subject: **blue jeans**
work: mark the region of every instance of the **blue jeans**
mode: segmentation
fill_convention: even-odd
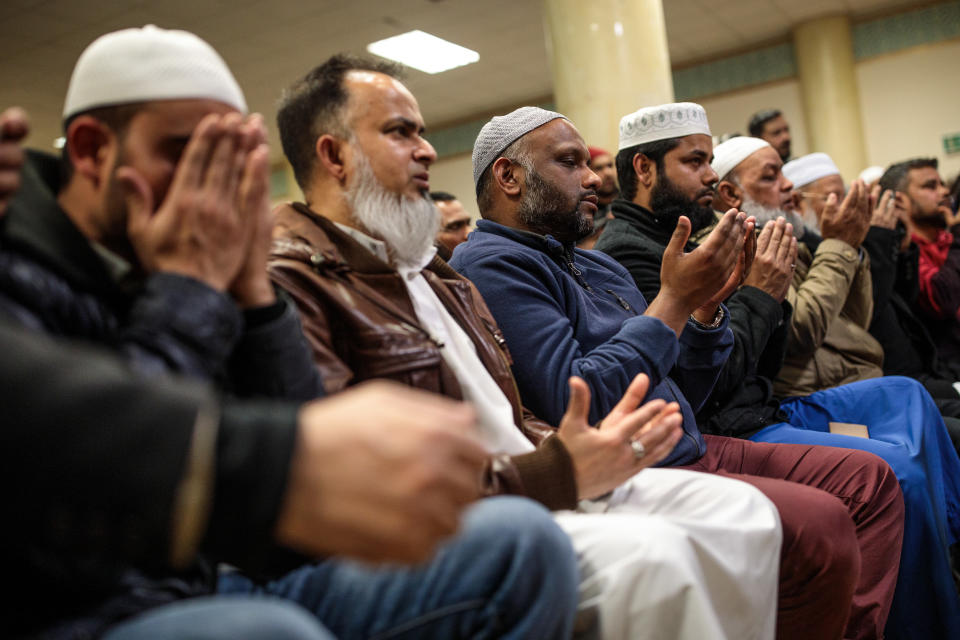
[[[407,639],[570,638],[577,606],[578,574],[575,554],[570,541],[544,508],[526,499],[499,496],[481,501],[467,512],[460,534],[442,547],[428,564],[413,568],[374,568],[345,560],[330,560],[302,567],[277,580],[261,585],[238,573],[221,574],[217,589],[219,594],[267,594],[296,602],[311,612],[335,636],[345,638]]]
[[[241,637],[247,640],[334,640],[307,611],[291,603],[269,598],[225,598],[213,596],[186,600],[156,608],[112,628],[101,640],[234,640]]]
[[[753,436],[754,441],[825,445],[862,450],[878,455],[890,465],[900,482],[905,506],[904,534],[899,576],[886,628],[887,636],[893,639],[960,638],[960,602],[952,579],[947,546],[957,541],[960,534],[960,463],[937,407],[923,386],[912,379],[891,376],[858,382],[785,400],[780,407],[789,417],[789,422],[769,426]],[[869,439],[829,433],[830,421],[863,424],[868,427]]]

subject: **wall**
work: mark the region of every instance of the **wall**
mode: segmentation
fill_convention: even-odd
[[[935,156],[939,158],[941,175],[948,181],[960,172],[960,153],[945,155],[940,136],[960,132],[960,40],[935,44],[925,45],[859,62],[856,69],[860,91],[862,115],[865,130],[868,162],[882,166],[914,156]]]
[[[479,216],[475,196],[475,191],[472,176],[472,165],[470,152],[441,158],[430,168],[430,191],[446,191],[456,196],[470,215],[475,221]]]
[[[738,132],[744,135],[749,135],[747,126],[750,116],[757,111],[768,108],[780,108],[791,128],[792,154],[798,156],[808,153],[807,133],[798,81],[793,79],[774,82],[744,90],[731,92],[716,96],[697,99],[707,112],[712,133],[716,136],[726,133]]]

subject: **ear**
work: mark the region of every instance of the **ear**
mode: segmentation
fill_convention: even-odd
[[[653,187],[657,177],[657,170],[656,163],[642,153],[638,153],[633,156],[632,163],[633,169],[637,176],[638,183],[643,185],[648,190]]]
[[[739,209],[743,201],[743,190],[733,182],[725,180],[721,180],[716,187],[716,193],[720,200],[720,206],[714,206],[718,210],[725,210],[731,208],[735,208]]]
[[[499,189],[508,196],[515,197],[519,196],[521,191],[521,186],[524,182],[524,171],[523,167],[504,157],[499,157],[491,167],[491,174],[492,178]]]
[[[117,138],[104,123],[88,115],[82,115],[75,118],[70,124],[66,133],[67,149],[73,169],[73,174],[81,176],[97,185],[105,178],[104,168],[110,161],[110,157]]]
[[[315,155],[321,166],[333,177],[339,182],[345,182],[346,176],[346,156],[347,146],[343,140],[336,138],[329,134],[324,134],[317,139],[315,147]]]

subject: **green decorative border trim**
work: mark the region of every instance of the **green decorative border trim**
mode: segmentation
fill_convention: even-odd
[[[676,100],[681,101],[772,81],[793,77],[797,73],[792,44],[784,43],[679,70],[672,73]]]
[[[788,42],[674,71],[672,75],[676,101],[686,101],[774,81],[792,78],[797,75],[793,44]],[[954,0],[860,23],[851,26],[855,60],[861,60],[915,46],[960,38],[960,0]],[[476,120],[428,132],[427,137],[441,157],[471,152],[476,137],[486,120]],[[537,105],[549,109],[555,109],[553,102]]]
[[[437,151],[438,156],[443,157],[468,152],[472,152],[475,141],[482,127],[487,123],[490,119],[478,119],[456,125],[435,130],[428,129],[425,137]],[[556,104],[552,101],[532,105],[549,110],[556,110]]]
[[[897,51],[905,48],[947,40],[960,37],[960,1],[951,1],[853,25],[852,31],[855,60],[859,60]]]
[[[270,198],[274,200],[288,196],[289,188],[287,177],[286,168],[282,165],[273,167],[270,174]]]

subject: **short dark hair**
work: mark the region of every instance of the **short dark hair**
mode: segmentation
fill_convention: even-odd
[[[447,192],[441,191],[435,191],[429,193],[431,200],[435,202],[447,202],[457,200],[456,196]]]
[[[384,74],[398,79],[402,77],[402,67],[393,63],[345,54],[336,54],[285,89],[278,104],[277,122],[283,151],[293,169],[295,178],[302,189],[308,188],[315,161],[315,147],[317,139],[326,133],[347,139],[350,134],[343,119],[343,109],[349,97],[344,86],[344,78],[349,71],[370,71]]]
[[[765,124],[771,120],[782,115],[782,112],[778,109],[766,109],[757,112],[752,116],[748,124],[748,128],[750,136],[755,137],[761,137],[763,133]]]
[[[118,140],[122,140],[125,135],[130,122],[135,115],[145,107],[145,102],[131,103],[98,107],[81,112],[72,115],[63,122],[63,131],[65,137],[71,123],[79,117],[84,116],[90,116],[104,124],[117,136]],[[69,153],[68,145],[66,141],[61,150],[61,184],[66,184],[73,175],[73,167]]]
[[[616,157],[616,166],[618,178],[620,185],[620,197],[627,200],[633,200],[637,194],[638,186],[638,181],[636,173],[633,167],[633,158],[638,154],[642,154],[655,163],[659,175],[664,171],[664,156],[679,145],[680,137],[675,137],[636,145],[620,150]]]
[[[919,157],[893,164],[889,166],[879,180],[881,190],[887,190],[902,191],[907,187],[909,174],[910,170],[922,168],[938,168],[938,162],[937,158],[925,158]]]

